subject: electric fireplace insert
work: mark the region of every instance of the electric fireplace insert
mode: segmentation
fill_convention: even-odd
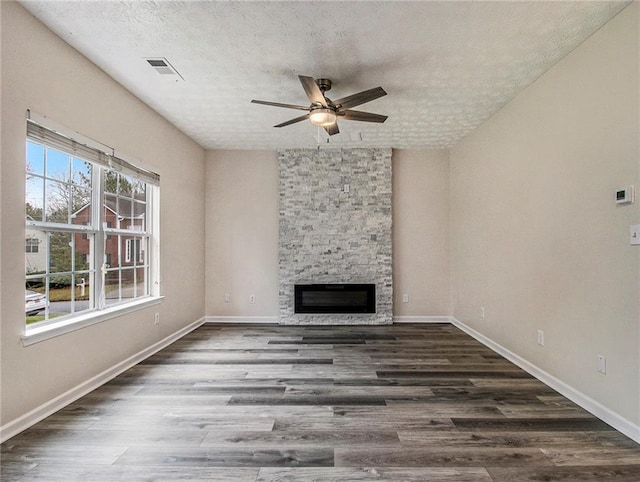
[[[295,297],[294,312],[302,314],[352,314],[356,313],[367,314],[376,312],[375,299],[375,284],[295,284]]]

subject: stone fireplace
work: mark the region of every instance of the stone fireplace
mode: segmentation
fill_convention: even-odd
[[[280,324],[392,324],[391,161],[391,149],[293,149],[279,151],[279,290]],[[372,284],[375,298],[374,310],[351,312],[347,309],[335,309],[344,313],[295,312],[296,293],[295,285],[310,285],[363,286]],[[338,297],[335,302],[345,304],[353,302]],[[314,299],[327,298],[316,290]]]

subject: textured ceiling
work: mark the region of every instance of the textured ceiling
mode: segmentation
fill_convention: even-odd
[[[307,122],[276,129],[271,126],[301,115],[300,111],[250,104],[251,99],[309,105],[296,75],[331,78],[334,84],[328,96],[334,99],[381,85],[389,94],[356,109],[390,116],[384,124],[340,121],[341,133],[330,138],[334,146],[370,146],[404,148],[450,148],[621,10],[628,2],[603,1],[437,2],[327,2],[97,1],[21,1],[24,6],[51,29],[134,94],[207,149],[239,149],[309,147],[328,142],[326,134]],[[148,65],[144,58],[165,56],[185,79],[171,82]]]

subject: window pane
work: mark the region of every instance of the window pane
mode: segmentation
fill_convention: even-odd
[[[135,270],[132,268],[122,268],[122,278],[121,300],[127,300],[135,298]]]
[[[27,279],[25,283],[25,315],[27,324],[34,323],[46,319],[47,305],[46,287],[45,278],[41,277],[42,278]]]
[[[105,172],[105,192],[116,194],[125,197],[133,197],[133,193],[145,188],[137,186],[140,182],[115,171],[107,170]]]
[[[146,231],[146,203],[140,202],[134,202],[134,220],[133,225],[135,226],[134,229],[142,231]]]
[[[132,210],[133,208],[131,198],[124,197],[122,196],[118,196],[117,205],[117,212],[121,220],[120,225],[121,229],[132,229]]]
[[[73,234],[75,251],[75,265],[76,271],[83,270],[87,270],[91,268],[91,262],[92,256],[91,252],[92,248],[93,235],[81,233]]]
[[[30,219],[36,221],[43,221],[44,184],[44,179],[27,175],[26,184],[25,203],[25,207],[27,219]]]
[[[73,158],[73,171],[72,182],[77,185],[84,186],[82,187],[90,188],[91,186],[92,164],[88,162],[77,158]]]
[[[105,242],[105,261],[104,261],[107,265],[107,267],[116,266],[118,265],[118,247],[119,237],[114,235],[107,235]]]
[[[106,170],[104,176],[104,190],[105,194],[117,194],[118,190],[118,173],[114,171]]]
[[[91,226],[92,222],[91,217],[92,211],[90,202],[88,202],[81,207],[81,208],[76,210],[73,214],[72,223],[78,225]]]
[[[45,273],[47,268],[46,263],[46,259],[48,248],[48,237],[45,232],[33,229],[26,229],[25,262],[25,269],[27,274]]]
[[[124,197],[133,197],[134,188],[135,184],[135,181],[125,175],[119,174],[118,190],[118,194]]]
[[[38,144],[32,143],[34,142],[27,141],[26,152],[27,172],[44,175],[44,147]]]
[[[138,297],[148,295],[146,281],[146,268],[140,267],[141,268],[136,268],[135,272],[136,282],[136,294]]]
[[[46,205],[45,209],[46,213],[46,221],[51,222],[55,222],[65,224],[69,224],[69,212],[71,197],[71,193],[69,189],[69,185],[65,183],[53,181],[46,181]]]
[[[71,193],[71,209],[72,217],[71,222],[74,224],[80,224],[91,225],[91,191],[82,187],[74,185],[70,185]]]
[[[121,292],[121,282],[120,278],[121,274],[121,269],[109,269],[105,277],[105,297],[106,305],[109,306],[120,302]]]
[[[117,197],[114,195],[105,193],[104,196],[103,223],[103,227],[114,228],[119,228],[119,222],[117,214]]]
[[[147,249],[148,251],[147,244],[147,238],[139,238],[138,253],[137,265],[143,265],[147,263],[146,257]]]
[[[138,200],[145,201],[146,199],[146,183],[142,181],[136,180],[132,180],[133,188],[133,197]]]
[[[72,278],[70,275],[62,276],[52,276],[49,281],[49,318],[54,318],[68,315],[77,311],[75,304],[72,300],[72,293],[73,289]]]
[[[59,273],[70,272],[72,269],[72,245],[71,247],[72,234],[69,233],[53,232],[49,234],[50,260],[50,273]]]
[[[54,149],[48,148],[46,158],[46,177],[66,181],[70,181],[70,156],[63,152],[58,151]]]
[[[75,298],[77,306],[77,310],[84,309],[83,307],[85,304],[88,309],[88,303],[79,303],[82,301],[88,301],[90,298],[90,281],[92,272],[86,271],[88,272],[80,272],[76,273],[75,280]]]

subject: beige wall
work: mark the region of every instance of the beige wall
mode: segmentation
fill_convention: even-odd
[[[276,151],[208,151],[207,156],[206,179],[206,312],[207,316],[266,317],[278,318],[278,161]],[[393,182],[394,316],[449,316],[450,293],[448,239],[449,164],[447,152],[435,150],[393,150]],[[402,303],[401,293],[409,294],[410,303]],[[248,302],[249,294],[255,294],[257,300],[253,305]],[[231,294],[231,303],[224,303],[225,293]]]
[[[278,315],[278,162],[276,151],[208,151],[206,158],[206,310],[207,316],[271,317],[275,320]],[[224,294],[231,295],[231,303],[225,303]],[[255,295],[255,303],[249,303],[250,294]]]
[[[450,312],[449,200],[449,163],[448,152],[444,150],[394,150],[392,158],[393,166],[393,260],[394,316],[448,316]],[[405,293],[409,295],[409,303],[403,303],[401,297]]]
[[[204,312],[204,262],[204,150],[147,107],[90,62],[54,35],[15,2],[1,2],[2,72],[1,142],[2,175],[0,186],[2,211],[1,228],[1,305],[0,310],[1,336],[1,423],[5,424],[76,386],[202,317]],[[161,175],[161,243],[162,293],[166,297],[161,304],[26,347],[22,347],[21,336],[24,332],[24,198],[26,109],[32,110],[143,162]],[[160,326],[154,326],[154,312],[160,312]]]
[[[639,345],[640,246],[629,246],[629,225],[640,223],[640,200],[628,207],[614,204],[615,189],[632,183],[639,187],[639,70],[638,3],[632,4],[451,151],[451,214],[453,314],[459,320],[637,425],[640,420]],[[597,354],[607,357],[608,374],[596,373]],[[537,330],[544,330],[545,347],[536,345]],[[486,320],[480,320],[480,306],[486,307]]]

